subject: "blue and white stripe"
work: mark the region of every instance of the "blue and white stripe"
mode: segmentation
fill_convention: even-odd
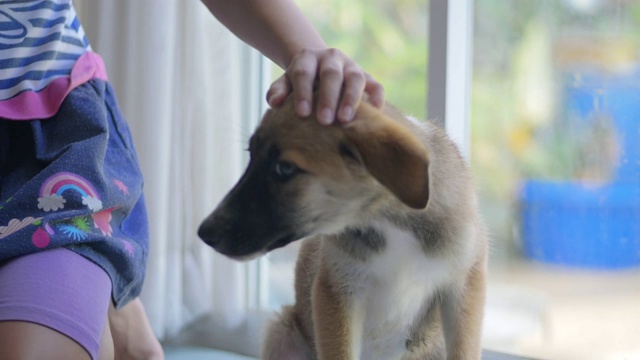
[[[64,0],[4,1],[0,0],[0,100],[6,100],[28,90],[39,91],[43,89],[52,81],[57,78],[69,75],[77,59],[84,53],[91,50],[74,8],[70,0]]]

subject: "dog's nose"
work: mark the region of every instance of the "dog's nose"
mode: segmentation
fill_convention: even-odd
[[[214,246],[219,243],[221,238],[218,234],[219,234],[219,230],[220,222],[215,219],[216,218],[210,217],[203,221],[199,227],[197,232],[198,236],[210,246]]]

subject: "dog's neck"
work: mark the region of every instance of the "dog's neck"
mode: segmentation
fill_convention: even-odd
[[[330,236],[341,249],[355,259],[363,261],[376,254],[384,251],[387,243],[387,239],[389,231],[402,231],[410,234],[415,237],[416,233],[408,226],[410,223],[403,223],[395,220],[384,213],[380,212],[374,216],[369,216],[358,222],[347,226],[340,231],[335,236]]]
[[[425,253],[433,253],[443,246],[437,240],[443,238],[443,234],[454,230],[443,227],[442,219],[434,219],[426,215],[425,211],[419,211],[408,209],[394,208],[390,211],[387,207],[386,210],[381,210],[363,217],[362,220],[346,226],[334,236],[337,240],[338,245],[346,252],[357,259],[364,260],[369,256],[384,250],[386,239],[384,234],[390,230],[402,231],[411,235],[418,242]]]

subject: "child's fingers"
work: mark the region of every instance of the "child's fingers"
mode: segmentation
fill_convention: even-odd
[[[299,116],[306,117],[310,115],[312,110],[313,92],[313,87],[318,69],[318,61],[313,51],[305,50],[296,56],[287,70],[286,75],[291,83],[295,104],[295,108],[296,112]]]
[[[278,107],[282,105],[287,97],[291,91],[291,86],[289,80],[284,74],[273,82],[266,94],[267,101],[271,107]]]
[[[344,83],[343,90],[337,117],[342,123],[347,122],[352,120],[355,114],[355,111],[362,96],[363,90],[365,87],[365,79],[364,72],[354,64],[346,65],[344,71]]]
[[[363,92],[368,95],[367,99],[375,106],[380,107],[384,104],[384,87],[371,76],[365,72],[351,59],[337,49],[305,49],[295,56],[285,73],[272,84],[267,93],[267,100],[272,107],[280,106],[291,93],[293,94],[296,113],[303,118],[311,115],[313,107],[314,88],[317,84],[317,91],[316,118],[319,123],[327,125],[332,123],[336,118],[342,122],[347,122],[352,120]]]
[[[326,125],[331,124],[336,117],[336,111],[344,83],[344,55],[336,49],[328,49],[319,59],[319,68],[318,72],[319,84],[316,117],[319,123]]]
[[[368,101],[375,106],[379,108],[382,107],[385,101],[385,96],[384,87],[369,74],[365,72],[365,82],[364,91],[368,96]]]

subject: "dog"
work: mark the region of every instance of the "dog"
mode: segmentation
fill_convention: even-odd
[[[361,100],[354,120],[346,124],[320,125],[313,117],[301,118],[295,114],[292,99],[281,107],[268,109],[249,143],[250,161],[244,174],[215,210],[203,222],[198,230],[199,236],[217,251],[233,259],[248,260],[303,238],[295,269],[295,304],[287,307],[268,325],[260,358],[269,360],[416,359],[479,359],[487,266],[487,235],[478,210],[478,203],[469,169],[455,144],[435,124],[413,120],[389,105],[379,109]]]

